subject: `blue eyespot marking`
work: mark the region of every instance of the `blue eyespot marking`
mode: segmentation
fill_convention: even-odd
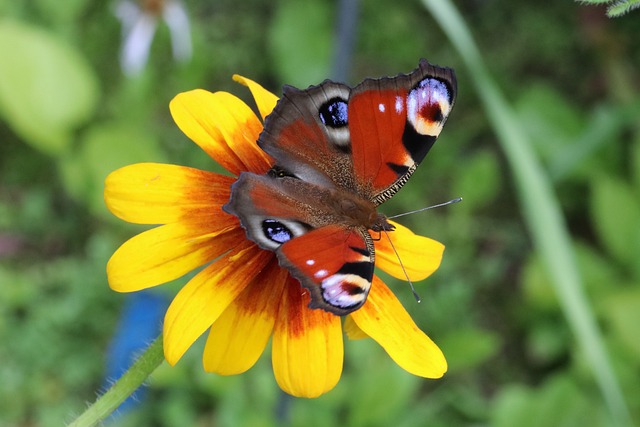
[[[278,244],[282,244],[290,240],[294,237],[292,231],[280,222],[276,220],[270,219],[265,219],[262,224],[262,230],[265,237],[270,240]]]
[[[336,128],[347,126],[348,122],[348,109],[347,102],[340,98],[333,98],[320,107],[319,114],[322,123],[329,127]]]

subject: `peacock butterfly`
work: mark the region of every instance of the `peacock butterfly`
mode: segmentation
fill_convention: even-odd
[[[275,160],[272,167],[265,175],[243,172],[232,186],[230,201],[223,206],[224,211],[238,217],[249,238],[262,248],[275,252],[281,266],[285,268],[309,290],[311,297],[310,308],[320,308],[337,315],[345,315],[359,308],[366,300],[374,273],[374,244],[369,231],[390,231],[394,228],[376,208],[395,194],[407,181],[437,139],[455,102],[456,80],[453,69],[430,65],[426,60],[422,60],[412,73],[377,79],[367,79],[353,88],[328,80],[304,90],[285,85],[282,97],[266,120],[257,144]]]

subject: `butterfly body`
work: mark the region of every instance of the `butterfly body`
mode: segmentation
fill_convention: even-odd
[[[455,101],[456,81],[452,70],[433,66],[423,60],[412,73],[389,78],[367,79],[354,88],[330,81],[302,90],[286,86],[281,99],[267,119],[257,144],[274,159],[274,165],[265,176],[244,172],[233,185],[230,201],[222,209],[238,216],[249,238],[265,249],[275,251],[280,263],[311,292],[311,308],[320,308],[338,315],[345,315],[359,308],[366,300],[373,275],[375,256],[374,245],[369,231],[390,231],[394,228],[376,208],[400,189],[415,170],[435,141]]]

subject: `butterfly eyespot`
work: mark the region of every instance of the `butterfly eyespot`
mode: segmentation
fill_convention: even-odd
[[[264,249],[276,251],[285,243],[308,232],[311,226],[302,222],[279,218],[260,216],[256,216],[241,225],[247,230],[248,237]]]
[[[443,82],[434,78],[426,78],[419,83],[409,94],[407,98],[407,116],[409,121],[417,133],[421,135],[425,135],[438,136],[444,124],[445,119],[448,115],[451,108],[451,96],[447,85]]]
[[[345,309],[357,307],[363,303],[366,298],[366,290],[370,283],[365,279],[357,275],[349,274],[335,274],[325,279],[321,282],[322,294],[324,300],[333,306]]]
[[[290,240],[294,237],[293,233],[285,225],[278,221],[269,219],[262,221],[262,230],[265,237],[273,242],[278,244],[282,244]]]
[[[333,98],[321,106],[319,110],[319,116],[323,124],[332,128],[340,128],[348,125],[348,110],[347,103],[344,99],[338,98]]]

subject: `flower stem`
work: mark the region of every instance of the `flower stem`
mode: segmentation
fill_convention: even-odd
[[[85,412],[68,425],[68,427],[83,427],[95,425],[107,417],[139,387],[164,360],[162,335],[160,335],[145,351],[124,374],[121,378],[116,381],[107,392],[98,398],[95,403],[89,406]]]

